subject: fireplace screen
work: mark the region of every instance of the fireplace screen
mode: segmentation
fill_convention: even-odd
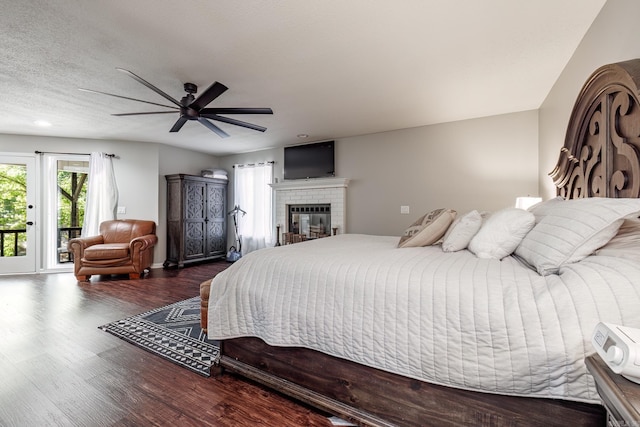
[[[312,204],[310,205],[289,205],[289,213],[288,217],[289,225],[289,232],[297,235],[301,235],[309,239],[324,237],[331,235],[331,204]]]

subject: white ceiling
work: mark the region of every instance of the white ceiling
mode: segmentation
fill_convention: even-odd
[[[308,142],[534,109],[539,107],[606,0],[111,0],[0,0],[0,112],[0,133],[158,142],[220,155],[300,143],[297,134],[309,134]],[[263,133],[226,124],[218,125],[232,136],[224,140],[197,122],[187,122],[179,133],[168,133],[178,114],[121,117],[110,116],[115,113],[163,110],[146,104],[78,91],[80,87],[161,103],[166,100],[123,73],[116,71],[116,66],[130,70],[179,100],[184,95],[183,82],[193,82],[203,90],[216,80],[230,88],[208,107],[272,107],[274,115],[232,116],[269,128]],[[52,122],[52,127],[40,128],[33,124],[36,119]]]

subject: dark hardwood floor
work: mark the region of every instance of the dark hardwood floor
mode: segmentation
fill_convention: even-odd
[[[91,282],[79,283],[71,273],[31,275],[0,276],[0,426],[257,426],[331,426],[325,415],[230,374],[217,378],[205,378],[162,359],[98,329],[103,324],[198,295],[200,283],[226,267],[227,263],[223,261],[175,270],[153,269],[147,277],[139,280],[126,280],[126,276],[93,276]]]

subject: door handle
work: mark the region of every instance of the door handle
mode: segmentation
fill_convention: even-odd
[[[32,221],[28,221],[27,220],[26,225],[29,225],[30,226],[34,224]]]

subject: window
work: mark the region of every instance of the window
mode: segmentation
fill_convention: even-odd
[[[236,248],[240,245],[243,254],[272,245],[274,240],[273,231],[273,192],[271,187],[273,172],[273,164],[271,162],[254,164],[234,166],[234,204],[244,211],[245,215],[237,215],[238,225],[237,223]],[[232,218],[229,226],[234,227]]]

